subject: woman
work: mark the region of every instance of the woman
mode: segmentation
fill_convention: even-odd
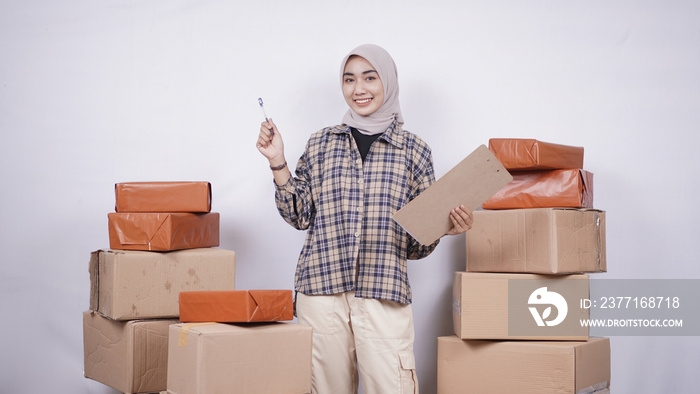
[[[433,183],[435,179],[430,147],[417,136],[402,129],[403,119],[399,105],[397,71],[392,58],[385,50],[375,45],[362,45],[350,52],[341,62],[341,87],[348,109],[340,125],[324,128],[311,136],[292,176],[286,162],[281,134],[272,120],[261,124],[257,148],[269,161],[276,187],[276,204],[281,215],[291,226],[308,232],[295,273],[296,309],[299,322],[314,328],[312,377],[313,391],[320,394],[357,393],[359,368],[365,393],[418,392],[413,351],[414,337],[410,287],[407,274],[407,259],[420,259],[431,253],[439,243],[421,245],[390,218],[393,214]],[[460,234],[472,227],[472,213],[461,205],[450,212],[453,227],[447,234]]]

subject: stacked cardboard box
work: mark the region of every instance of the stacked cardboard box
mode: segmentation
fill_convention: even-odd
[[[474,226],[466,235],[466,272],[455,272],[453,291],[454,336],[438,338],[438,392],[442,394],[463,392],[488,393],[514,392],[533,393],[602,393],[608,390],[610,379],[610,347],[608,338],[589,338],[588,328],[580,324],[580,320],[588,318],[588,309],[577,308],[581,299],[589,298],[588,273],[605,272],[605,212],[593,209],[592,174],[583,169],[583,148],[519,139],[491,139],[488,147],[514,177],[512,181],[482,205],[483,210],[474,211]]]
[[[84,375],[125,393],[146,393],[166,391],[169,326],[178,323],[179,310],[178,299],[180,291],[235,290],[235,252],[219,248],[219,214],[211,212],[211,185],[207,182],[158,182],[154,183],[124,183],[115,185],[116,204],[114,213],[108,214],[110,249],[97,250],[91,254],[89,269],[91,282],[90,307],[83,315],[84,351]]]
[[[91,291],[90,310],[84,313],[85,376],[127,393],[167,392],[172,394],[222,392],[308,393],[311,386],[311,329],[297,324],[272,322],[293,319],[292,290],[234,290],[235,252],[219,248],[219,215],[211,212],[211,186],[206,182],[117,183],[115,212],[109,214],[110,249],[92,252],[90,262]],[[267,322],[235,325],[221,322]]]

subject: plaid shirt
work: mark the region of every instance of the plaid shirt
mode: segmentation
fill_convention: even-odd
[[[404,304],[411,304],[412,296],[407,273],[407,259],[420,259],[431,253],[439,241],[429,246],[421,245],[390,218],[394,213],[432,184],[435,179],[431,151],[427,144],[413,134],[403,130],[395,123],[375,141],[363,163],[349,126],[328,127],[312,135],[297,165],[295,177],[276,189],[276,205],[282,217],[295,228],[308,231],[295,274],[295,290],[308,295],[335,294],[354,290],[357,297],[391,300]]]

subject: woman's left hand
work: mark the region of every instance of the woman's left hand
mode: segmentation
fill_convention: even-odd
[[[461,234],[467,231],[472,228],[473,222],[473,218],[472,211],[465,206],[461,205],[452,210],[449,215],[453,226],[445,235],[456,235]]]

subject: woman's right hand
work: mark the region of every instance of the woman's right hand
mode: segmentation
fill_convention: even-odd
[[[261,153],[270,161],[270,165],[273,166],[279,165],[285,162],[284,155],[284,144],[279,131],[273,121],[270,118],[269,120],[261,123],[260,131],[256,146]]]

